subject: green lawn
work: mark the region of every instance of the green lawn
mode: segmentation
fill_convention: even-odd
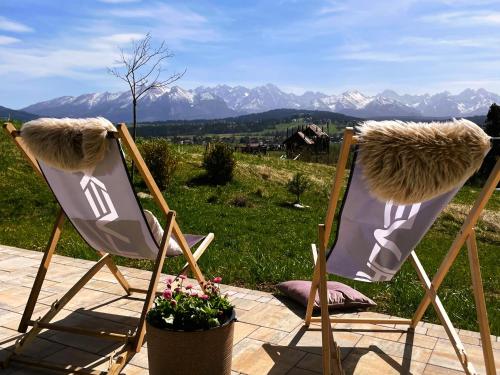
[[[200,262],[201,271],[210,276],[222,275],[225,283],[264,290],[273,290],[277,282],[293,279],[310,279],[312,270],[310,243],[316,240],[317,223],[323,222],[334,168],[330,166],[283,160],[269,156],[237,155],[238,162],[234,182],[222,187],[195,184],[192,179],[202,174],[201,163],[203,148],[195,146],[174,146],[181,158],[180,166],[172,184],[165,193],[166,200],[178,214],[177,218],[184,232],[193,233],[215,232],[215,239]],[[0,243],[39,251],[43,250],[50,233],[57,207],[44,182],[35,174],[3,133],[0,138]],[[500,277],[498,214],[500,210],[500,199],[498,191],[488,205],[487,220],[478,225],[478,242],[485,290],[492,332],[500,336]],[[409,318],[423,295],[423,291],[410,265],[406,264],[391,283],[370,284],[346,280],[342,280],[370,296],[378,303],[377,311]],[[440,296],[457,327],[478,330],[466,252],[464,248],[440,290]],[[450,209],[441,217],[418,247],[417,253],[429,274],[434,274],[461,224],[459,214]],[[312,208],[302,211],[291,209],[288,204],[294,199],[286,192],[285,183],[297,171],[303,172],[313,181],[313,185],[303,198],[303,202]],[[96,260],[95,254],[67,223],[57,250],[58,254]],[[453,201],[457,208],[473,202],[479,190],[465,186]],[[149,262],[117,258],[119,264],[150,269]],[[164,271],[174,273],[181,263],[181,258],[167,262]],[[237,197],[245,197],[247,207],[237,207],[231,203]],[[152,201],[142,200],[143,206],[159,214]],[[437,322],[435,315],[430,308],[424,319]],[[139,182],[139,190],[144,190]]]

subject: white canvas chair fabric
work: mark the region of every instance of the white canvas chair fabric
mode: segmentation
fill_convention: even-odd
[[[424,202],[405,205],[397,205],[391,201],[383,202],[371,194],[363,177],[363,168],[359,162],[359,158],[355,157],[346,193],[342,204],[337,235],[331,250],[328,255],[326,267],[327,272],[352,279],[370,282],[377,281],[389,281],[400,268],[442,211],[458,191],[459,187],[439,196]]]
[[[118,140],[110,137],[108,150],[103,160],[92,170],[72,172],[52,167],[41,160],[37,160],[41,170],[47,182],[70,221],[86,242],[96,250],[130,258],[155,260],[158,253],[163,230],[155,226],[153,233],[133,189],[128,176]],[[175,240],[171,238],[167,252],[167,256],[181,255],[182,251]],[[205,236],[185,235],[187,241],[190,248],[202,240]],[[149,222],[158,226],[157,219],[149,216]]]

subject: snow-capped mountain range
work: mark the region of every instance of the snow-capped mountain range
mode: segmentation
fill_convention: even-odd
[[[269,84],[249,89],[241,86],[218,85],[214,87],[199,87],[188,91],[178,86],[165,89],[152,90],[139,100],[138,111],[138,121],[182,120],[223,118],[251,113],[256,113],[279,108],[289,108],[311,110],[325,110],[363,118],[390,117],[462,117],[486,114],[492,102],[500,103],[500,96],[482,89],[467,89],[456,95],[446,92],[434,94],[412,95],[407,94],[401,95],[391,90],[386,90],[374,96],[369,96],[355,90],[350,90],[338,95],[327,95],[323,93],[308,91],[301,95],[284,92],[274,85]],[[75,97],[65,96],[34,104],[21,110],[41,116],[62,117],[80,117],[103,116],[115,122],[131,120],[131,96],[128,91],[119,93],[98,93],[86,94]]]

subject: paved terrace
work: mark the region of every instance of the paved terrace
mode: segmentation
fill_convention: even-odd
[[[319,330],[303,332],[302,325],[303,310],[295,305],[287,305],[269,293],[228,286],[222,286],[237,308],[238,321],[235,327],[232,374],[266,374],[313,375],[321,372],[321,338]],[[420,323],[413,335],[408,335],[396,326],[357,325],[362,331],[354,331],[349,324],[334,324],[336,338],[342,348],[343,363],[347,374],[460,374],[461,367],[442,327],[434,324]],[[134,297],[124,297],[123,291],[105,266],[77,295],[56,318],[62,324],[74,324],[95,328],[105,328],[126,333],[136,321],[142,306],[142,301]],[[4,246],[0,246],[0,360],[20,335],[16,330],[43,253]],[[107,365],[105,357],[120,347],[116,343],[67,333],[43,332],[38,341],[27,350],[26,354],[44,360],[63,363],[70,361],[76,365],[105,370]],[[60,297],[90,266],[92,262],[55,255],[48,273],[33,318],[41,317],[55,299]],[[485,373],[478,332],[461,330],[460,335],[478,372]],[[144,349],[134,357],[124,370],[125,374],[147,374],[148,365],[146,343]],[[151,272],[131,268],[119,267],[133,285],[146,288]],[[0,375],[9,374],[37,374],[45,372],[13,364],[8,370],[0,371]],[[500,362],[500,337],[494,337],[493,342],[498,369]],[[366,317],[382,315],[363,311],[360,315]]]

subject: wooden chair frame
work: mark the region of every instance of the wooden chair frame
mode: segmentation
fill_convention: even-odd
[[[205,279],[198,266],[197,261],[214,238],[213,233],[208,234],[193,254],[175,218],[176,213],[169,208],[166,202],[143,159],[125,124],[119,124],[116,132],[108,132],[108,137],[119,138],[128,151],[151,193],[162,212],[166,217],[166,225],[154,266],[148,289],[137,288],[130,286],[126,279],[112,260],[111,255],[106,253],[100,253],[101,257],[85,274],[80,280],[75,283],[63,297],[53,303],[48,312],[36,321],[31,319],[42,285],[62,231],[65,216],[62,209],[59,209],[54,225],[19,326],[18,331],[24,334],[17,342],[11,355],[2,363],[2,367],[8,367],[10,360],[28,365],[73,373],[81,373],[100,374],[103,372],[70,365],[66,366],[42,361],[36,361],[20,355],[30,342],[34,340],[42,329],[47,329],[95,337],[125,343],[120,353],[115,357],[111,354],[108,374],[119,374],[135,353],[139,352],[144,341],[146,318],[147,312],[151,307],[157,293],[156,288],[163,266],[170,237],[174,234],[187,261],[181,270],[181,274],[191,270],[201,287],[205,287]],[[134,293],[146,294],[146,296],[135,334],[129,335],[120,333],[85,329],[49,323],[56,315],[86,284],[103,266],[107,266],[127,295]],[[37,161],[24,144],[21,134],[11,123],[5,123],[3,127],[5,131],[13,140],[36,172],[43,176]],[[33,327],[26,333],[29,326]]]
[[[456,331],[437,294],[438,289],[456,258],[463,245],[467,244],[473,291],[476,307],[484,359],[487,375],[496,374],[492,345],[480,269],[475,232],[475,227],[480,215],[494,191],[500,180],[500,159],[496,162],[495,166],[434,277],[431,281],[422,266],[415,252],[412,250],[409,260],[413,266],[424,289],[425,294],[412,319],[368,318],[334,318],[330,316],[327,303],[327,292],[326,251],[330,236],[351,146],[356,144],[358,138],[354,134],[353,128],[346,128],[337,166],[335,178],[332,187],[325,223],[319,225],[318,232],[319,254],[315,244],[312,244],[313,257],[315,265],[304,323],[307,328],[311,322],[321,322],[322,340],[323,374],[343,374],[339,348],[333,337],[332,323],[361,323],[409,325],[408,330],[414,330],[431,302],[449,338],[459,360],[466,374],[477,374]],[[315,295],[319,288],[321,317],[312,317]]]

